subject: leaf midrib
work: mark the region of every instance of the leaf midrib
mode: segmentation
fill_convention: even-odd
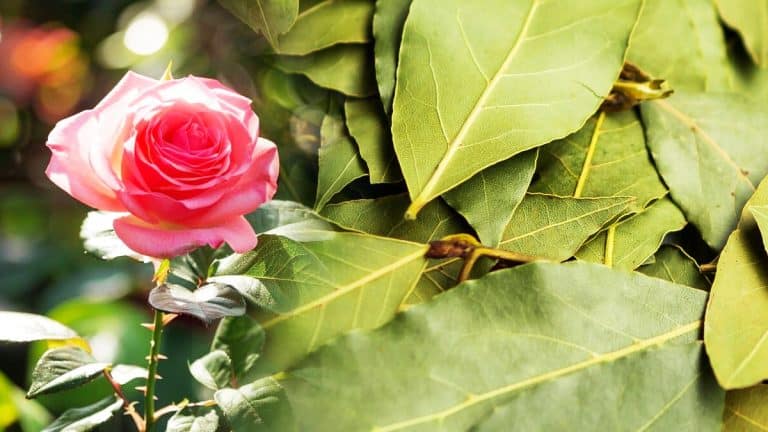
[[[287,313],[279,315],[263,323],[262,328],[266,330],[284,321],[331,302],[337,298],[342,296],[399,268],[404,266],[417,259],[424,257],[428,247],[425,245],[414,252],[367,275],[337,289],[311,302],[305,304]]]
[[[492,78],[488,83],[477,101],[463,123],[459,131],[450,143],[446,152],[428,181],[419,194],[414,199],[408,210],[414,217],[416,212],[427,203],[443,173],[447,168],[451,160],[460,147],[476,118],[482,110],[487,100],[500,80],[504,75],[503,71],[506,70],[511,62],[515,57],[527,34],[536,11],[539,5],[540,0],[533,0],[531,6],[526,15],[523,26],[507,56]]]
[[[545,226],[513,238],[505,239],[499,243],[500,246],[534,235],[540,232],[580,220],[593,215],[613,208],[619,206],[627,206],[631,199],[628,199],[623,201],[614,203],[610,205],[585,213],[579,215],[556,223]]]
[[[514,383],[477,395],[470,395],[467,400],[452,407],[430,414],[384,426],[376,426],[371,430],[375,432],[389,432],[404,429],[417,425],[446,418],[472,406],[506,394],[562,377],[600,364],[611,362],[652,347],[657,346],[678,337],[700,329],[702,325],[702,320],[697,320],[690,323],[683,325],[651,338],[640,341],[618,350],[606,353],[578,363],[558,369]]]

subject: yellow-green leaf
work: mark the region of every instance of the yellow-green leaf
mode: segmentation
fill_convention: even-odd
[[[721,386],[727,389],[742,388],[757,384],[768,378],[768,288],[768,260],[755,219],[748,209],[752,206],[768,206],[768,181],[763,181],[743,212],[738,228],[731,234],[725,247],[720,256],[707,310],[704,336],[707,349],[715,373]]]
[[[739,33],[747,50],[755,63],[763,67],[768,66],[768,1],[764,0],[715,0],[721,17],[725,23]]]
[[[392,121],[394,144],[412,201],[407,216],[412,218],[429,201],[464,182],[483,169],[524,151],[544,144],[578,130],[595,111],[609,92],[622,66],[626,48],[642,5],[642,0],[557,0],[551,1],[529,0],[481,0],[469,2],[458,0],[414,0],[405,24],[400,51]]]

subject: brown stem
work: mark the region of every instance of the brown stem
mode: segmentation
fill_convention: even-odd
[[[116,395],[123,401],[123,405],[126,415],[130,416],[139,431],[145,431],[145,422],[141,415],[135,410],[134,404],[127,399],[120,384],[113,378],[108,368],[102,370],[105,377],[112,387]]]
[[[479,241],[469,234],[458,234],[445,237],[443,239],[431,242],[426,256],[429,258],[464,258],[464,263],[460,272],[458,282],[462,282],[468,279],[474,266],[479,258],[484,257],[515,263],[526,263],[543,260],[542,258],[517,253],[500,249],[491,248],[483,246]]]

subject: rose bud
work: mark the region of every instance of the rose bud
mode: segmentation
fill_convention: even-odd
[[[48,138],[47,145],[53,153],[46,173],[53,182],[79,201],[100,210],[125,213],[113,225],[117,236],[130,248],[139,253],[157,258],[178,256],[206,244],[216,248],[226,241],[237,253],[253,249],[257,242],[256,234],[244,216],[272,198],[275,192],[279,166],[276,146],[259,135],[259,120],[251,108],[251,101],[214,80],[191,76],[181,79],[157,80],[129,72],[94,109],[84,111],[58,122]]]

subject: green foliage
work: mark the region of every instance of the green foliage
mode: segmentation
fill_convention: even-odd
[[[370,32],[369,26],[375,6],[368,0],[347,0],[343,1],[325,0],[302,11],[288,32],[280,36],[276,49],[280,54],[303,55],[341,43],[363,43],[368,41]],[[333,26],[328,26],[329,22],[334,22]]]
[[[408,215],[413,218],[427,202],[462,183],[484,168],[578,130],[600,105],[621,68],[628,42],[642,4],[639,0],[621,2],[618,6],[614,0],[593,0],[586,4],[563,1],[541,2],[532,0],[510,3],[504,0],[467,3],[457,0],[421,0],[413,3],[403,32],[392,119],[394,144],[413,203]]]
[[[192,375],[196,380],[208,388],[213,390],[217,390],[228,386],[232,377],[232,361],[225,351],[216,350],[209,353],[192,363],[189,368]]]
[[[639,267],[638,271],[647,275],[667,280],[678,284],[692,287],[704,290],[709,290],[711,283],[702,273],[695,260],[678,247],[666,245],[661,247],[654,256],[653,262]]]
[[[678,92],[670,100],[654,101],[641,106],[649,147],[662,177],[669,187],[672,198],[677,202],[711,247],[718,249],[722,248],[730,232],[735,228],[740,210],[755,190],[757,183],[768,174],[768,143],[763,139],[768,131],[768,112],[746,96],[729,93],[688,93]]]
[[[66,348],[49,350],[41,357],[32,373],[32,381],[26,397],[33,398],[39,395],[56,392],[80,386],[102,375],[105,369],[110,367],[110,363],[99,363],[88,353],[79,348]]]
[[[279,35],[289,30],[296,20],[299,7],[299,0],[219,0],[220,4],[231,12],[249,26],[256,31],[262,33],[272,46],[276,47]]]
[[[752,207],[760,207],[768,204],[768,182],[763,180],[742,214],[738,228],[730,236],[718,261],[718,269],[713,284],[707,312],[704,337],[710,359],[719,382],[726,389],[742,388],[757,384],[768,378],[768,342],[765,335],[768,328],[768,292],[765,288],[768,284],[767,261],[766,253],[759,230],[759,225],[753,216]]]
[[[381,329],[365,334],[352,334],[322,348],[290,370],[279,380],[295,412],[299,430],[459,430],[504,430],[506,424],[522,430],[570,428],[589,431],[607,425],[619,430],[635,430],[653,426],[662,430],[715,430],[720,421],[725,396],[707,370],[701,345],[697,340],[707,293],[660,280],[585,263],[564,264],[533,264],[498,272],[460,286],[426,304],[412,308]],[[584,406],[598,407],[599,415],[583,415]],[[271,430],[291,430],[289,423],[274,423]]]
[[[74,408],[66,411],[50,425],[43,429],[43,432],[87,432],[109,421],[117,412],[122,406],[123,402],[114,396],[110,396],[100,401],[82,408]]]
[[[163,311],[195,315],[207,323],[220,319],[208,354],[190,356],[189,371],[208,401],[181,400],[166,408],[169,431],[358,431],[435,430],[448,431],[551,430],[761,430],[768,427],[768,341],[768,179],[768,112],[759,102],[767,96],[765,5],[755,1],[667,0],[219,0],[267,41],[250,45],[254,105],[263,135],[277,142],[282,160],[277,198],[246,217],[260,236],[256,249],[242,254],[204,248],[169,262],[169,278],[152,291],[149,303]],[[25,333],[0,329],[0,338],[17,342],[58,338],[67,342],[43,354],[33,375],[30,396],[56,391],[87,391],[90,403],[106,394],[85,383],[103,373],[115,385],[150,378],[146,369],[91,355],[70,345],[84,342],[51,322],[0,314],[24,323]],[[81,229],[87,251],[106,259],[133,255],[114,235],[109,214],[91,214]],[[64,414],[50,430],[86,429],[111,419],[122,401],[110,398]],[[21,416],[19,407],[0,397],[0,426]],[[102,312],[78,320],[109,329]],[[71,325],[86,338],[101,330]],[[45,351],[39,341],[33,349],[33,360]]]

